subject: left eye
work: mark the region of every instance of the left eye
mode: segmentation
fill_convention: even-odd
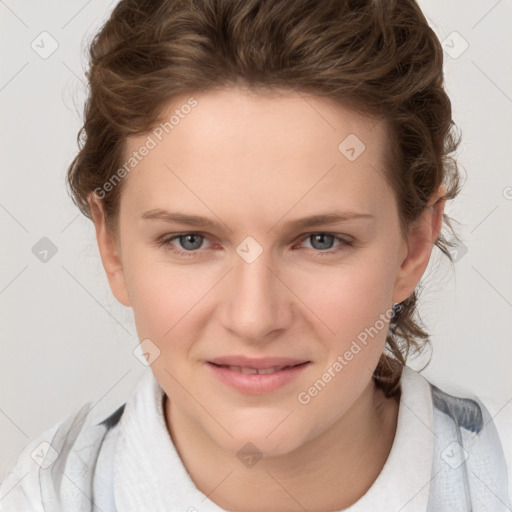
[[[346,241],[331,234],[325,233],[314,233],[316,234],[311,234],[306,237],[303,241],[310,240],[312,244],[314,249],[316,249],[320,251],[324,251],[331,248],[332,242],[336,239]],[[318,244],[319,246],[315,247],[314,245]]]

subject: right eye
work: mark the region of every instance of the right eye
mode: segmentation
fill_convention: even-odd
[[[206,237],[201,234],[194,232],[190,232],[188,233],[166,235],[160,238],[157,243],[166,250],[185,257],[195,257],[199,251],[198,251]],[[178,240],[181,247],[177,247],[172,243],[176,240]]]

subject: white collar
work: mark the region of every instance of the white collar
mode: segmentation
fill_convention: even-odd
[[[154,512],[168,510],[199,510],[203,512],[220,512],[225,511],[207,498],[195,485],[182,462],[167,429],[163,409],[163,391],[152,372],[148,370],[127,402],[121,419],[114,463],[114,488],[116,507],[121,512]],[[404,512],[411,510],[426,510],[431,476],[434,440],[432,400],[428,381],[416,371],[405,367],[402,374],[400,403],[396,436],[389,456],[379,476],[365,495],[345,511],[351,512],[400,510]]]
[[[195,485],[182,462],[166,427],[162,403],[164,392],[149,369],[147,374],[143,376],[127,403],[122,416],[115,456],[114,473],[114,488],[116,507],[119,512],[157,512],[169,510],[197,510],[218,512],[223,510],[208,499]]]
[[[434,427],[433,410],[430,386],[427,380],[417,372],[410,368],[404,366],[401,378],[401,395],[396,434],[390,453],[381,472],[369,490],[353,505],[343,512],[382,512],[386,511],[414,512],[427,510],[432,469],[434,445]]]

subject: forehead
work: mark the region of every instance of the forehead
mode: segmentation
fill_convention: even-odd
[[[305,208],[312,207],[320,200],[337,203],[337,207],[363,209],[390,199],[390,191],[384,176],[384,167],[387,138],[385,123],[359,114],[331,100],[292,91],[265,93],[236,88],[217,90],[174,98],[162,111],[162,123],[146,134],[127,139],[126,159],[145,145],[149,147],[126,179],[123,201],[145,208],[164,207],[171,202],[192,203],[206,212],[206,200],[219,209],[227,203],[241,211],[273,210],[283,213],[296,203]]]

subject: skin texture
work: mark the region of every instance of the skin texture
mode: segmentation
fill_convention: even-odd
[[[384,346],[388,324],[306,405],[297,401],[298,392],[307,391],[365,329],[375,325],[391,307],[409,296],[422,277],[441,226],[444,200],[433,197],[420,220],[412,226],[407,241],[402,239],[394,193],[383,177],[382,163],[387,142],[386,124],[364,117],[326,99],[281,90],[281,94],[257,93],[236,87],[193,95],[199,104],[126,176],[120,206],[119,231],[114,238],[106,229],[100,200],[90,197],[100,253],[113,294],[124,305],[132,308],[140,341],[149,338],[161,351],[150,367],[168,397],[164,403],[167,427],[182,459],[197,487],[222,508],[245,511],[322,511],[344,508],[356,502],[375,481],[387,458],[395,436],[399,400],[386,398],[370,380]],[[249,395],[235,391],[216,379],[204,361],[227,355],[294,357],[312,361],[297,379],[272,394]],[[339,209],[361,212],[374,216],[306,229],[285,230],[286,221]],[[158,208],[205,216],[219,223],[219,230],[140,218],[144,212]],[[355,134],[367,148],[352,162],[337,147],[350,134]],[[263,250],[256,260],[248,264],[235,250],[250,235]],[[249,441],[263,454],[254,467],[246,467],[235,454]],[[203,234],[199,241],[175,239],[165,247],[155,244],[161,236],[191,233]],[[127,155],[142,145],[148,134],[128,139]],[[341,237],[324,239],[324,247],[309,234],[326,233]],[[169,115],[189,98],[185,95],[169,104]],[[171,250],[195,253],[192,257],[180,256]],[[352,248],[342,242],[352,238]]]

